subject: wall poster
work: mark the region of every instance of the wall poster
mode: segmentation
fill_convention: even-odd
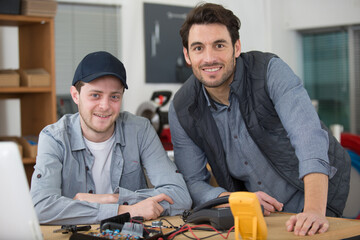
[[[188,13],[192,8],[186,7],[182,7],[171,5],[154,4],[150,3],[144,3],[144,25],[145,29],[146,75],[146,83],[184,83],[192,73],[191,67],[188,67],[184,58],[183,53],[182,41],[179,32],[181,26],[185,20]]]

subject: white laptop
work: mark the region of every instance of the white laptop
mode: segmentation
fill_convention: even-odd
[[[39,224],[33,205],[21,157],[19,153],[18,146],[13,142],[0,142],[0,193],[1,191],[0,200],[0,239],[18,239],[41,240],[43,239]]]

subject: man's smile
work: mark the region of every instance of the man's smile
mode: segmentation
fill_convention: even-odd
[[[106,115],[94,113],[95,116],[102,118],[109,118],[111,115],[112,114]]]
[[[211,68],[203,68],[203,71],[208,72],[215,72],[220,70],[222,68],[220,67],[215,67]]]

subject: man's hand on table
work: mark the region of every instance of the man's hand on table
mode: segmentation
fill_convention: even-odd
[[[132,217],[135,216],[142,216],[146,220],[156,219],[161,216],[162,212],[164,211],[163,207],[158,203],[165,200],[171,204],[175,203],[173,201],[168,195],[161,193],[161,194],[148,198],[133,205],[120,205],[119,207],[118,214],[123,214],[121,213],[129,212]]]
[[[328,176],[320,173],[312,173],[307,175],[303,177],[304,185],[304,191],[305,195],[304,208],[303,212],[295,215],[290,218],[286,223],[286,227],[288,231],[294,231],[294,234],[302,236],[309,235],[313,235],[317,233],[323,233],[327,231],[329,227],[329,223],[325,216],[326,210],[327,199],[328,189]]]
[[[173,205],[174,201],[167,195],[162,193],[158,195],[148,198],[133,205],[120,205],[118,210],[118,214],[123,214],[121,213],[129,212],[131,216],[142,216],[145,220],[149,220],[159,218],[163,211],[164,211],[163,207],[158,203],[162,201],[166,201]],[[97,194],[81,193],[77,193],[73,199],[76,200],[84,201],[103,204],[115,204],[118,202],[119,194]]]
[[[260,203],[263,207],[264,211],[264,215],[267,216],[277,211],[282,211],[283,207],[283,203],[281,203],[274,198],[264,192],[260,191],[256,192],[255,193]]]
[[[291,216],[289,220],[286,223],[287,232],[288,231],[294,231],[294,234],[302,236],[309,235],[309,236],[313,235],[317,233],[323,233],[327,231],[329,227],[329,223],[325,216],[314,211],[313,212],[309,211],[308,211]]]

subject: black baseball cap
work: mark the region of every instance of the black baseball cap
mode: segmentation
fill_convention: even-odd
[[[82,81],[88,83],[95,79],[103,76],[110,75],[117,77],[122,83],[127,90],[128,88],[126,81],[126,72],[123,63],[111,54],[105,51],[94,52],[89,54],[85,56],[79,64],[75,72],[72,84],[74,86],[78,81]]]

